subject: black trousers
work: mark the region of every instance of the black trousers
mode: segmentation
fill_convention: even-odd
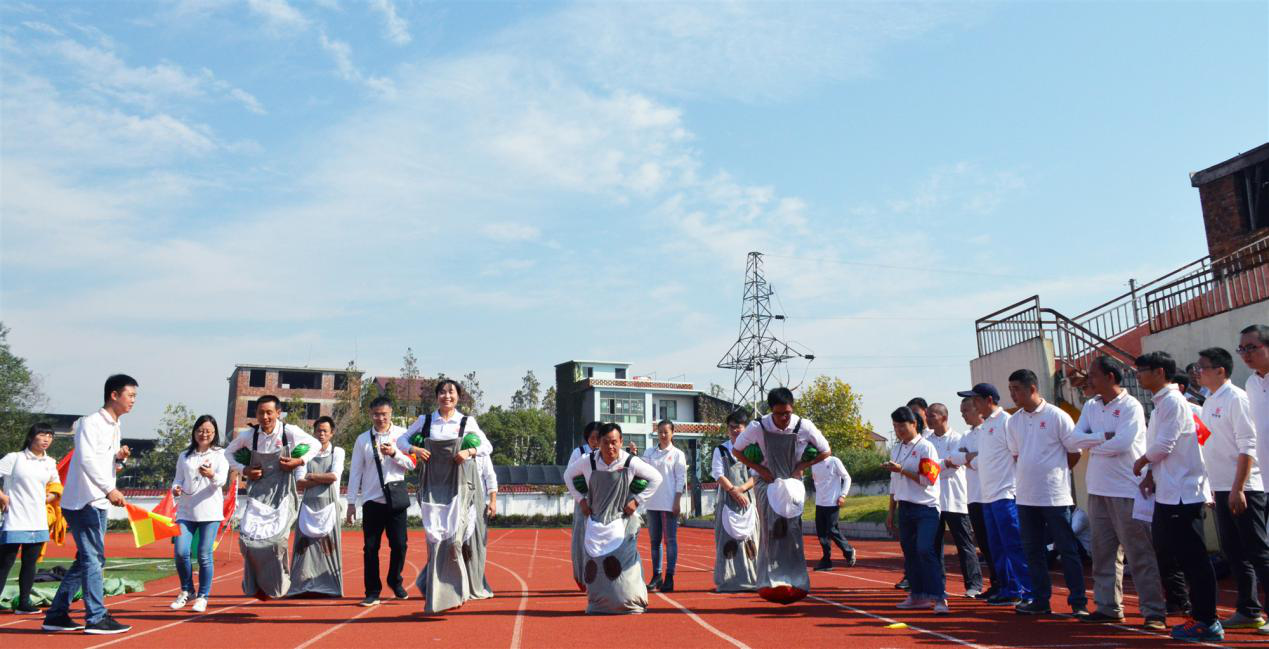
[[[982,503],[968,503],[969,518],[977,547],[982,556],[987,568],[987,574],[994,587],[995,581],[994,565],[989,547],[988,537]]]
[[[848,556],[854,550],[838,528],[839,508],[835,506],[822,506],[816,505],[816,533],[823,550],[823,560],[831,560],[831,545],[835,545],[840,549],[844,556]]]
[[[30,605],[29,600],[35,577],[38,558],[44,542],[20,544],[8,544],[0,545],[0,590],[8,579],[9,573],[20,551],[22,556],[19,574],[19,593],[15,605]]]
[[[966,590],[982,590],[982,579],[981,568],[978,561],[978,553],[968,514],[948,512],[941,512],[937,536],[940,548],[940,561],[945,555],[944,551],[946,542],[945,529],[950,531],[956,546],[964,583]]]
[[[1259,616],[1262,611],[1261,603],[1257,598],[1255,590],[1256,580],[1269,598],[1269,542],[1266,537],[1266,494],[1262,491],[1253,492],[1244,491],[1248,509],[1236,517],[1229,508],[1228,499],[1229,492],[1214,492],[1217,529],[1221,549],[1229,563],[1231,571],[1236,579],[1238,591],[1237,611],[1252,617]]]
[[[1176,567],[1184,576],[1184,585],[1188,587],[1192,616],[1201,623],[1210,624],[1217,620],[1216,611],[1217,582],[1204,541],[1203,519],[1205,505],[1201,503],[1171,505],[1156,503],[1152,526],[1152,531],[1156,552],[1159,558],[1165,589],[1170,598],[1176,585],[1168,586],[1169,579],[1176,579]],[[1166,566],[1175,566],[1170,578]]]
[[[390,549],[389,567],[386,580],[389,587],[395,590],[403,585],[402,573],[404,568],[407,548],[407,509],[395,513],[385,504],[367,500],[363,507],[363,553],[365,594],[369,597],[376,597],[380,594],[382,586],[379,574],[379,553],[383,534],[386,530]]]

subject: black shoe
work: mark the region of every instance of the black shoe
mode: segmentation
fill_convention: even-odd
[[[406,600],[409,598],[409,594],[405,588],[401,586],[395,586],[393,590],[395,598],[399,600]]]
[[[674,591],[674,579],[673,575],[667,575],[663,582],[658,586],[658,591],[664,593],[670,593]]]
[[[18,604],[14,609],[14,613],[18,615],[29,615],[36,614],[41,612],[39,608],[32,605],[28,602]]]
[[[987,590],[974,596],[974,599],[988,601],[997,596],[999,591],[994,587],[992,587]]]
[[[910,590],[909,580],[905,577],[895,584],[894,588],[907,591]]]
[[[1052,613],[1051,608],[1045,603],[1038,600],[1033,600],[1022,603],[1015,606],[1015,613],[1022,615],[1048,615]]]
[[[56,616],[51,618],[46,616],[42,624],[42,630],[49,632],[74,631],[84,629],[84,625],[76,622],[67,615]]]
[[[1023,601],[1017,597],[997,594],[986,600],[988,604],[994,606],[1019,606]]]
[[[663,584],[662,579],[660,575],[654,575],[651,581],[647,585],[647,591],[654,591],[660,588]]]
[[[360,602],[360,606],[365,607],[369,607],[377,605],[381,603],[381,599],[377,596],[367,596]]]
[[[113,619],[108,613],[101,620],[84,628],[84,633],[94,635],[108,635],[124,633],[130,631],[132,627],[127,625],[122,624]]]
[[[847,567],[854,567],[856,564],[856,555],[855,550],[852,549],[844,553]]]
[[[1082,616],[1076,615],[1080,622],[1095,623],[1121,623],[1125,620],[1123,616],[1114,616],[1098,611],[1091,613],[1087,613]]]
[[[818,571],[831,570],[832,568],[832,563],[831,559],[821,559],[815,566],[814,570]]]

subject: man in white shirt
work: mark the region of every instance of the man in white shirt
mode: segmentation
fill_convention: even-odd
[[[816,570],[832,570],[831,546],[836,545],[842,553],[848,567],[856,564],[855,551],[840,530],[838,520],[841,508],[845,503],[852,481],[849,473],[840,459],[831,455],[828,459],[812,466],[812,476],[815,487],[816,523],[816,533],[823,550],[822,558],[816,566]]]
[[[102,635],[128,632],[131,627],[115,621],[105,608],[103,573],[105,558],[104,538],[107,524],[107,513],[110,506],[124,507],[127,503],[115,483],[115,473],[129,456],[129,449],[121,444],[120,418],[132,410],[135,403],[138,384],[131,376],[119,374],[108,377],[104,387],[104,405],[100,410],[79,420],[74,428],[74,446],[61,503],[68,530],[77,545],[76,558],[64,575],[50,607],[46,610],[42,628],[51,632],[82,630],[87,634]],[[82,588],[86,614],[85,626],[74,622],[69,615],[72,601]]]
[[[646,503],[647,527],[651,543],[652,578],[648,586],[649,591],[673,592],[675,571],[677,559],[677,530],[681,499],[686,487],[686,458],[684,453],[673,445],[674,425],[669,419],[658,422],[657,427],[658,444],[645,450],[642,459],[661,473],[664,488],[655,493]],[[663,538],[665,547],[665,572],[661,572],[661,553]]]
[[[999,591],[996,585],[995,567],[991,553],[984,510],[984,503],[977,460],[979,431],[984,419],[974,406],[972,397],[963,397],[960,406],[961,417],[970,430],[960,437],[958,447],[948,459],[952,466],[963,467],[965,472],[967,499],[967,510],[976,545],[983,557],[991,586],[976,595],[975,599],[986,600],[996,596]]]
[[[1203,457],[1214,496],[1217,528],[1220,545],[1236,578],[1238,591],[1237,608],[1233,616],[1221,621],[1224,629],[1264,627],[1263,610],[1254,589],[1256,580],[1269,594],[1269,543],[1266,538],[1266,501],[1262,474],[1257,465],[1257,438],[1246,393],[1228,380],[1233,368],[1233,357],[1224,348],[1214,347],[1200,351],[1198,364],[1201,384],[1210,391],[1204,403],[1201,418],[1211,435],[1203,445]]]
[[[1146,451],[1133,464],[1134,475],[1139,475],[1149,466],[1141,488],[1156,495],[1152,528],[1156,554],[1180,565],[1190,592],[1192,622],[1173,627],[1171,635],[1174,639],[1208,642],[1224,640],[1224,632],[1216,613],[1216,576],[1208,558],[1204,538],[1204,504],[1211,496],[1197,435],[1194,417],[1189,404],[1179,390],[1173,387],[1172,378],[1176,371],[1175,361],[1166,352],[1151,352],[1135,359],[1138,381],[1143,388],[1152,392],[1155,407],[1148,422]]]
[[[1247,395],[1252,417],[1257,433],[1257,453],[1260,467],[1269,466],[1269,326],[1261,324],[1247,326],[1241,331],[1238,352],[1242,360],[1252,371],[1245,384],[1245,391]]]
[[[977,549],[968,514],[968,502],[966,472],[949,459],[945,459],[938,478],[940,490],[939,508],[940,520],[936,537],[939,541],[941,564],[943,559],[946,537],[945,530],[949,530],[956,546],[967,598],[974,598],[982,592],[983,584]],[[962,436],[948,426],[949,411],[943,403],[933,403],[927,410],[929,426],[932,432],[927,438],[934,446],[940,458],[950,458],[960,448]]]
[[[1023,551],[1015,495],[1015,460],[1006,440],[1009,414],[999,406],[1000,395],[994,385],[981,382],[968,391],[958,392],[958,396],[970,398],[983,420],[979,427],[978,452],[966,457],[978,466],[987,533],[995,567],[997,595],[985,601],[996,606],[1015,606],[1029,599],[1031,593],[1030,578]]]
[[[1148,629],[1166,630],[1166,608],[1149,524],[1132,516],[1139,480],[1133,475],[1132,464],[1146,449],[1144,408],[1121,386],[1124,370],[1109,357],[1099,355],[1091,364],[1086,381],[1094,394],[1084,405],[1075,428],[1080,447],[1090,449],[1086,477],[1089,524],[1096,610],[1081,621],[1096,622],[1123,622],[1122,574],[1125,555],[1138,595],[1140,612]]]
[[[1050,614],[1051,583],[1046,552],[1046,539],[1050,538],[1060,555],[1070,608],[1076,617],[1088,616],[1087,599],[1078,541],[1070,524],[1070,510],[1073,505],[1070,468],[1079,460],[1080,455],[1072,419],[1068,414],[1040,397],[1037,374],[1028,369],[1019,369],[1009,376],[1009,396],[1021,408],[1011,416],[1007,425],[1007,443],[1016,460],[1016,494],[1023,547],[1030,573],[1033,599],[1016,607],[1016,612],[1025,615]]]
[[[390,550],[387,584],[397,599],[408,599],[408,593],[404,587],[402,575],[407,553],[407,521],[408,503],[389,502],[383,490],[387,484],[404,483],[406,474],[415,469],[415,458],[397,448],[398,440],[406,434],[405,428],[392,424],[392,401],[386,397],[378,397],[371,403],[370,410],[373,427],[357,437],[353,446],[347,494],[347,519],[350,524],[354,520],[357,506],[362,506],[363,555],[365,598],[360,605],[371,606],[379,603],[382,585],[379,574],[379,554],[383,534],[387,533]],[[405,494],[404,489],[399,489],[398,494]]]

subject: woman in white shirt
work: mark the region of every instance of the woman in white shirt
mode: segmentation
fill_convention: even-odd
[[[48,521],[46,505],[57,497],[48,491],[48,485],[60,484],[55,462],[46,452],[53,439],[53,430],[48,424],[38,423],[30,428],[23,445],[23,450],[7,454],[0,461],[0,479],[4,480],[0,492],[0,510],[3,514],[3,524],[0,528],[0,590],[4,586],[11,568],[20,551],[22,559],[19,575],[19,591],[13,609],[16,614],[34,614],[40,611],[29,602],[36,571],[36,565],[44,545],[49,539]]]
[[[183,608],[190,598],[194,598],[192,608],[196,613],[206,610],[214,573],[213,548],[217,530],[223,519],[223,495],[221,490],[227,481],[228,462],[220,448],[215,445],[218,440],[218,427],[215,418],[210,415],[201,415],[193,426],[189,447],[178,455],[171,491],[177,500],[177,522],[181,531],[174,544],[175,563],[182,590],[170,606],[174,611]],[[199,588],[195,596],[191,559],[191,548],[196,534],[198,538]]]
[[[891,508],[887,518],[887,528],[894,529],[896,508],[900,541],[904,556],[905,569],[911,588],[910,595],[897,606],[903,609],[934,609],[934,613],[945,614],[949,612],[946,599],[942,557],[936,535],[940,520],[938,474],[939,459],[933,445],[919,433],[925,428],[922,418],[906,406],[894,411],[891,416],[898,443],[893,446],[890,460],[882,465],[891,472]]]
[[[657,470],[665,487],[649,498],[646,504],[647,526],[651,542],[651,555],[653,574],[647,589],[674,592],[674,578],[677,559],[677,529],[681,497],[686,487],[686,455],[673,445],[674,425],[670,420],[661,420],[656,427],[659,444],[644,451],[642,459]],[[661,571],[661,549],[663,538],[665,547],[665,572]]]

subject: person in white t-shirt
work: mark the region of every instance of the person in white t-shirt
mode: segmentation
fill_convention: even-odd
[[[970,429],[960,437],[958,449],[945,461],[964,469],[967,489],[967,510],[976,545],[982,555],[990,583],[990,587],[976,595],[974,599],[989,600],[999,593],[997,586],[994,561],[991,553],[986,521],[985,506],[978,467],[977,457],[979,449],[978,440],[984,417],[976,410],[972,397],[963,397],[960,406],[961,418]]]
[[[835,544],[842,553],[848,567],[856,564],[855,551],[840,530],[838,522],[841,507],[845,505],[846,499],[852,482],[850,474],[840,459],[835,456],[831,456],[824,461],[812,466],[812,476],[815,487],[815,511],[816,533],[822,548],[822,557],[816,566],[816,570],[832,570],[831,547]]]
[[[1068,594],[1067,600],[1076,618],[1088,615],[1086,590],[1078,543],[1070,523],[1070,509],[1073,504],[1070,469],[1080,457],[1072,419],[1064,411],[1043,399],[1039,392],[1037,375],[1029,369],[1018,369],[1009,376],[1009,392],[1012,399],[1020,408],[1009,419],[1006,438],[1008,446],[1016,460],[1016,496],[1020,529],[1032,587],[1033,601],[1017,605],[1014,610],[1021,615],[1046,615],[1051,613],[1051,584],[1046,553],[1046,539],[1051,538],[1059,554]]]
[[[648,587],[649,591],[673,592],[675,571],[677,560],[677,532],[681,498],[686,488],[686,458],[684,453],[673,445],[674,425],[670,420],[661,420],[656,427],[658,443],[646,450],[641,458],[661,474],[664,488],[649,498],[645,505],[646,522],[651,543],[652,577]],[[663,541],[665,549],[665,569],[662,573],[661,554]]]
[[[948,426],[948,408],[943,403],[933,403],[927,410],[931,432],[927,439],[931,442],[942,461],[942,467],[938,478],[940,493],[940,518],[937,536],[942,560],[946,536],[944,529],[949,530],[956,547],[967,598],[974,598],[982,592],[982,576],[978,558],[978,553],[968,514],[968,501],[966,472],[949,459],[960,449],[962,435]]]
[[[1269,325],[1257,324],[1246,327],[1241,331],[1239,346],[1237,350],[1242,361],[1252,370],[1244,386],[1257,434],[1257,446],[1258,466],[1269,467]]]
[[[188,600],[194,599],[192,610],[200,613],[206,610],[214,576],[213,548],[217,532],[224,517],[223,506],[224,496],[222,490],[227,481],[229,467],[221,449],[216,445],[219,435],[217,421],[210,415],[202,415],[194,423],[189,446],[179,454],[171,489],[178,502],[176,521],[181,531],[174,544],[175,563],[182,590],[170,606],[174,610],[182,609]],[[198,535],[197,559],[199,566],[199,588],[195,592],[191,556],[193,538]]]
[[[890,460],[882,465],[891,475],[891,501],[886,523],[892,534],[897,525],[907,575],[911,586],[909,596],[896,607],[903,609],[933,609],[936,614],[949,614],[945,590],[944,570],[937,534],[939,523],[939,486],[937,475],[940,460],[932,443],[920,435],[925,423],[907,406],[896,409],[891,416],[896,437]]]
[[[46,543],[50,538],[46,506],[56,502],[57,495],[48,488],[60,484],[55,460],[46,453],[54,438],[52,427],[44,422],[31,425],[22,446],[22,450],[7,454],[0,461],[0,511],[3,515],[3,524],[0,528],[0,589],[5,585],[11,568],[20,553],[22,558],[19,571],[18,592],[12,606],[14,613],[21,615],[39,613],[38,609],[30,601],[38,561]]]

